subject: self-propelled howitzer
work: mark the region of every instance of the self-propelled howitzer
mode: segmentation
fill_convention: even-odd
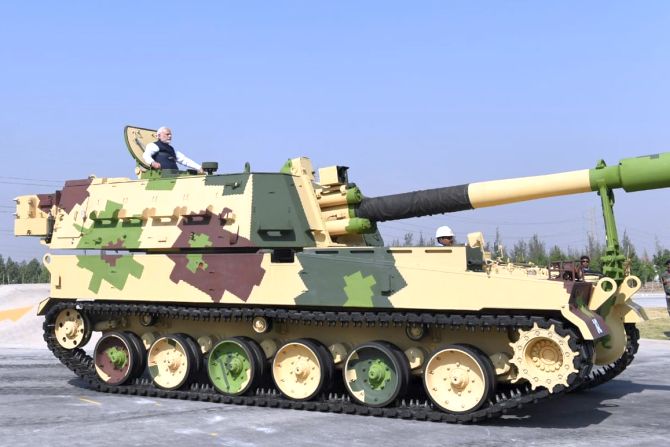
[[[127,127],[126,142],[137,163],[138,179],[93,177],[67,182],[58,192],[17,198],[16,235],[38,236],[53,250],[80,250],[75,254],[48,253],[43,260],[51,274],[51,294],[40,306],[48,346],[62,362],[100,391],[260,405],[448,421],[477,421],[570,389],[595,385],[620,373],[632,360],[638,344],[635,326],[645,315],[630,299],[641,285],[637,277],[619,275],[581,278],[569,262],[546,267],[512,265],[489,259],[480,233],[469,234],[466,245],[450,247],[384,247],[375,225],[377,221],[453,211],[571,193],[598,191],[603,198],[609,243],[616,234],[611,213],[611,188],[634,190],[668,186],[668,154],[624,160],[618,166],[546,176],[474,184],[368,199],[348,180],[346,167],[321,168],[316,178],[308,158],[291,159],[279,173],[244,172],[216,175],[208,163],[209,175],[148,170],[141,157],[142,148],[154,138],[153,130]],[[94,332],[100,337],[88,354],[83,350]],[[615,239],[611,254],[615,269],[620,255]]]

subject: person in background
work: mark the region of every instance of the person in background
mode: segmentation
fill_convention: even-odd
[[[599,274],[599,272],[596,272],[590,269],[590,257],[586,255],[580,256],[579,264],[575,266],[574,272],[575,280],[580,281],[584,280],[585,275],[589,274],[593,275],[594,274]]]
[[[435,235],[437,243],[442,246],[453,246],[454,242],[454,234],[452,230],[449,226],[440,226],[436,231],[436,235]]]
[[[196,171],[201,174],[204,172],[199,164],[190,159],[180,152],[176,150],[170,145],[172,138],[172,134],[171,129],[163,126],[158,129],[157,134],[158,141],[147,144],[143,156],[144,161],[153,169],[165,169],[178,170],[177,164],[180,164]]]
[[[670,316],[670,258],[665,262],[666,270],[660,274],[660,278],[665,291],[666,299],[666,307]]]
[[[590,260],[589,256],[583,255],[580,259],[580,268],[582,273],[585,274],[593,273],[593,272],[590,268]]]

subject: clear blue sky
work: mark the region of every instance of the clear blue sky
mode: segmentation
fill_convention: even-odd
[[[5,167],[0,178],[0,254],[20,260],[43,254],[37,240],[13,237],[13,196],[55,190],[63,180],[89,176],[133,176],[133,166],[121,137],[124,124],[172,127],[175,146],[197,161],[216,160],[225,172],[239,172],[248,160],[254,170],[277,171],[288,157],[307,155],[317,167],[338,164],[350,165],[350,178],[369,196],[503,178],[590,168],[602,157],[611,165],[624,157],[670,151],[670,1],[539,2],[535,1],[447,2],[338,1],[224,2],[95,2],[85,1],[51,2],[17,1],[0,5],[0,147]],[[491,241],[498,225],[507,246],[534,233],[562,247],[584,247],[587,229],[596,228],[604,238],[597,195],[587,194],[381,225],[387,242],[409,231],[431,234],[441,224],[450,224],[462,240],[467,231],[482,230]],[[655,240],[670,248],[668,226],[670,190],[628,194],[619,192],[616,208],[620,232],[627,230],[639,250],[654,250]]]

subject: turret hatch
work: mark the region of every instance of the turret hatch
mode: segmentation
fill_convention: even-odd
[[[143,155],[146,145],[157,140],[156,130],[130,126],[126,126],[124,130],[124,136],[127,147],[131,155],[137,163],[138,167],[145,169],[149,169],[149,166],[144,162]]]

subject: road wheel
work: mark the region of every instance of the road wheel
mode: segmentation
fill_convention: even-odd
[[[265,374],[265,356],[259,345],[254,340],[244,337],[234,337],[223,340],[214,346],[209,355],[207,364],[209,378],[214,387],[220,392],[227,395],[242,395],[255,387]]]
[[[332,355],[320,342],[310,339],[298,339],[286,343],[278,349],[273,360],[272,367],[272,376],[274,382],[283,395],[293,400],[309,400],[331,387],[334,370]]]
[[[476,411],[491,397],[495,386],[495,374],[493,364],[485,353],[472,346],[461,344],[452,344],[434,353],[426,364],[423,378],[426,391],[430,399],[438,408],[450,413],[461,414]]]
[[[126,332],[112,332],[102,336],[96,345],[94,352],[95,369],[99,378],[106,383],[112,385],[121,385],[141,374],[144,368],[144,349],[140,349],[139,339],[134,334]]]
[[[57,315],[54,329],[57,340],[61,347],[68,349],[72,349],[84,346],[89,341],[92,332],[90,323],[88,319],[85,315],[74,309],[64,309]]]
[[[402,351],[393,344],[381,341],[376,341],[363,344],[355,348],[346,359],[343,370],[346,389],[353,399],[362,404],[375,407],[384,407],[403,396],[407,388],[410,372],[408,361]]]
[[[180,388],[187,385],[200,368],[200,352],[197,344],[193,339],[186,335],[180,334],[174,334],[158,338],[150,347],[148,353],[148,364],[149,372],[154,384],[159,388],[171,390]]]

